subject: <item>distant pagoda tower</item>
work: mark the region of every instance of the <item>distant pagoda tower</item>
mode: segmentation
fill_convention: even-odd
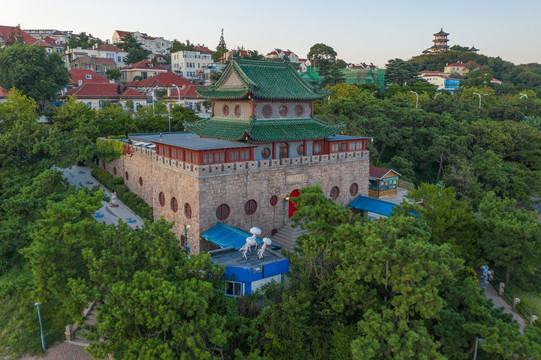
[[[449,46],[447,45],[449,33],[444,32],[442,28],[441,28],[440,32],[434,34],[434,38],[435,37],[433,41],[434,45],[429,49],[432,54],[436,54],[444,52],[448,50]]]

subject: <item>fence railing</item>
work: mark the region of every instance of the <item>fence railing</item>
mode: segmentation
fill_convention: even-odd
[[[500,283],[505,283],[501,278],[497,276],[495,271],[493,278],[490,282],[504,300],[525,320],[526,324],[530,324],[531,319],[532,315],[540,316],[537,314],[533,314],[528,311],[520,302],[518,304],[514,304],[515,298],[518,298],[511,291],[504,287],[503,292],[499,291]],[[532,325],[541,328],[541,323],[537,320],[533,321]]]

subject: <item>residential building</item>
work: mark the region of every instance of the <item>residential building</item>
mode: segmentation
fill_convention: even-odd
[[[142,106],[146,105],[146,95],[140,93],[133,89],[113,83],[85,83],[69,90],[60,98],[65,99],[69,96],[76,96],[76,101],[84,103],[95,109],[101,109],[106,102],[109,103],[119,104],[123,109],[127,108],[130,100],[134,107],[129,109],[136,111],[138,106]]]
[[[67,48],[64,54],[64,60],[68,68],[71,68],[71,63],[76,59],[83,56],[87,55],[93,58],[112,59],[116,64],[118,68],[126,66],[127,52],[111,44],[106,43],[98,46],[96,43],[92,48],[85,49],[79,48]]]
[[[24,31],[32,36],[37,39],[42,40],[49,42],[47,39],[51,39],[56,44],[64,46],[74,36],[71,31],[62,31],[55,29],[25,29]]]
[[[288,58],[290,62],[295,63],[295,64],[299,62],[299,58],[295,53],[288,49],[289,50],[283,50],[276,48],[276,49],[270,52],[266,55],[267,58],[272,59],[283,59],[286,57]]]
[[[238,233],[238,229],[230,228],[226,224],[218,223],[215,227],[205,233],[208,237],[213,235],[224,240],[228,243],[232,243],[233,246],[209,252],[212,262],[225,266],[225,271],[224,278],[226,295],[230,297],[238,297],[252,294],[266,284],[273,282],[281,284],[285,281],[284,275],[289,271],[289,259],[279,253],[268,248],[264,252],[262,258],[259,258],[257,251],[249,252],[245,259],[242,253],[238,251],[238,247],[244,245],[245,237]],[[259,244],[263,244],[259,238]],[[250,236],[249,232],[244,234]]]
[[[117,69],[117,65],[114,59],[108,58],[102,58],[92,57],[88,55],[84,55],[78,58],[77,58],[70,63],[70,69],[80,69],[91,70],[103,76],[107,75],[106,74],[107,70],[112,69]]]
[[[0,47],[3,47],[6,43],[15,41],[22,42],[27,45],[32,45],[38,41],[38,40],[23,30],[22,30],[17,26],[0,26]]]
[[[465,63],[459,62],[446,65],[444,69],[444,73],[449,74],[455,73],[456,74],[462,76],[466,76],[469,72],[471,70],[476,70],[482,67],[478,64],[472,61]]]
[[[172,231],[176,233],[183,245],[187,241],[190,253],[195,254],[223,247],[223,243],[204,235],[219,223],[244,231],[256,226],[261,229],[261,236],[271,237],[285,232],[291,217],[297,210],[291,199],[297,197],[300,189],[306,186],[320,185],[324,194],[345,207],[359,195],[368,195],[369,157],[366,147],[367,137],[339,135],[345,125],[328,123],[314,117],[314,102],[329,96],[329,91],[316,89],[303,81],[291,63],[244,60],[236,57],[230,61],[221,78],[213,86],[195,89],[200,96],[211,102],[211,117],[197,121],[183,123],[188,132],[151,134],[130,134],[124,145],[126,155],[107,163],[101,161],[100,166],[115,176],[123,176],[126,186],[154,209],[154,217],[174,221]],[[155,150],[137,146],[141,142],[155,144]],[[183,238],[189,224],[188,239]]]
[[[163,55],[167,55],[169,52],[169,50],[172,46],[172,41],[167,40],[162,37],[155,37],[149,36],[145,33],[137,32],[139,31],[131,32],[127,31],[115,30],[112,39],[113,44],[123,42],[122,38],[127,34],[129,34],[135,38],[142,46],[144,50],[150,54]]]
[[[136,63],[127,66],[120,69],[122,76],[121,80],[125,83],[136,80],[146,79],[150,78],[159,73],[163,73],[167,72],[166,68],[160,65],[151,62],[147,60],[143,60]]]
[[[449,74],[436,71],[422,71],[419,73],[419,77],[425,80],[429,83],[438,87],[438,90],[443,90],[448,91],[452,93],[457,89],[460,83],[460,80],[455,78],[450,77]]]
[[[172,71],[181,76],[182,76],[191,81],[200,80],[200,82],[205,83],[205,80],[210,80],[210,69],[209,67],[213,62],[210,54],[205,54],[198,51],[189,51],[183,50],[171,54],[171,63]]]
[[[448,40],[449,33],[444,32],[442,28],[441,28],[440,32],[434,34],[433,46],[429,49],[430,52],[434,54],[441,53],[447,51],[448,51],[449,47],[447,43],[448,43],[449,39]]]
[[[70,79],[70,86],[74,87],[79,86],[83,84],[90,83],[109,83],[110,81],[106,78],[98,73],[88,69],[69,69]]]
[[[178,92],[176,89],[171,91],[168,95],[162,98],[167,102],[169,108],[174,105],[180,105],[191,109],[197,112],[206,112],[206,109],[202,108],[202,103],[206,100],[195,91],[199,87],[195,85],[191,84],[183,88],[180,88]]]
[[[182,77],[175,74],[171,72],[167,71],[168,72],[161,72],[149,78],[127,82],[126,85],[127,87],[135,89],[140,92],[150,95],[152,88],[163,90],[167,90],[168,96],[174,89],[176,92],[177,86],[181,90],[185,88],[193,85],[192,83]]]
[[[237,53],[240,58],[243,58],[251,55],[250,54],[248,51],[242,50],[231,50],[229,51],[220,57],[220,61],[225,62],[231,60]]]

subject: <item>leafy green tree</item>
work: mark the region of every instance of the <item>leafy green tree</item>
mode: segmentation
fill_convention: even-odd
[[[27,46],[23,44],[15,44],[1,49],[0,50],[0,86],[6,89],[15,88],[22,91],[23,94],[32,98],[41,104],[45,101],[55,98],[60,90],[69,83],[68,72],[61,57],[58,53],[47,54],[44,48],[39,46]]]
[[[317,43],[311,47],[307,55],[308,59],[316,61],[316,65],[319,69],[319,75],[322,79],[320,87],[333,86],[338,83],[343,82],[343,75],[338,71],[339,67],[337,63],[337,52],[331,47],[322,43]]]
[[[71,36],[66,45],[72,49],[76,48],[80,48],[85,49],[92,48],[95,44],[100,45],[104,42],[103,41],[99,39],[90,39],[91,34],[89,37],[85,32],[82,32],[76,36]]]
[[[426,219],[427,224],[432,229],[430,240],[436,244],[449,244],[456,256],[465,259],[469,265],[475,265],[480,255],[476,245],[478,234],[477,223],[470,205],[464,201],[458,200],[452,188],[445,187],[443,183],[441,188],[437,185],[423,183],[416,189],[412,189],[408,191],[407,197],[415,201],[424,203],[424,210],[421,216]]]
[[[515,210],[516,202],[510,199],[499,199],[494,192],[488,192],[483,199],[479,207],[479,217],[481,232],[479,246],[484,252],[484,257],[496,266],[506,268],[506,283],[508,283],[512,271],[518,276],[524,273],[530,273],[541,266],[541,226],[537,221],[536,214],[523,209]]]
[[[386,66],[385,80],[387,85],[394,84],[401,86],[408,85],[412,84],[418,80],[418,71],[409,63],[401,59],[397,58],[395,59],[390,59]]]
[[[110,80],[119,81],[122,75],[120,70],[118,69],[109,69],[107,70],[106,71],[106,77]]]
[[[128,53],[126,61],[127,64],[131,64],[147,59],[147,54],[141,45],[135,37],[128,33],[122,38],[122,42],[118,44],[119,47]]]

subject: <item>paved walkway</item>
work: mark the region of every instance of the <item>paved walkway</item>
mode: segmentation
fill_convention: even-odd
[[[73,345],[67,342],[61,342],[63,343],[58,343],[47,349],[46,355],[40,356],[25,356],[19,360],[94,360],[94,358],[87,353],[82,346]]]
[[[513,310],[512,306],[507,303],[499,294],[492,285],[490,282],[485,290],[485,296],[488,298],[493,300],[494,306],[496,308],[503,307],[505,313],[508,313],[512,315],[514,320],[518,321],[520,328],[520,332],[522,333],[524,332],[524,328],[526,324],[524,320],[518,313]],[[477,271],[478,279],[479,283],[479,287],[482,287],[481,282],[481,276],[480,271]]]
[[[120,218],[121,219],[134,229],[138,225],[140,229],[144,225],[144,221],[134,213],[125,205],[121,201],[117,199],[118,207],[111,207],[107,201],[103,201],[103,207],[98,210],[94,215],[94,217],[98,222],[102,222],[106,224],[116,224]],[[66,169],[57,169],[64,172],[64,176],[70,184],[74,185],[78,188],[83,187],[91,188],[97,185],[104,191],[106,195],[110,198],[111,194],[105,187],[97,182],[98,181],[91,176],[91,168],[84,166],[73,166],[72,168]]]

